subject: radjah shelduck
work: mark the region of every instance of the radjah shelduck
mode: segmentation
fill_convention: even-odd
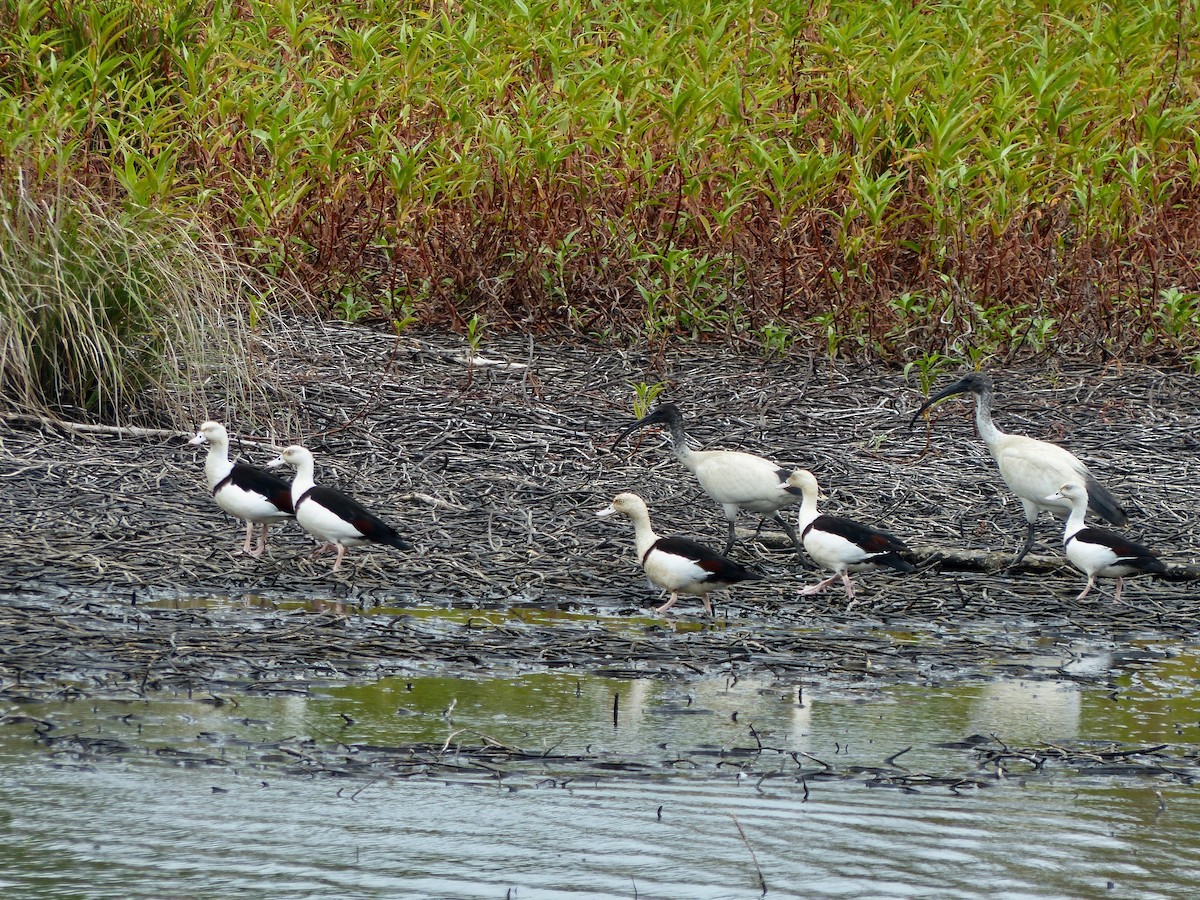
[[[701,597],[706,613],[713,615],[709,596],[711,592],[745,581],[760,580],[762,576],[690,539],[679,537],[659,537],[653,530],[647,506],[638,495],[626,492],[617,495],[609,506],[597,512],[598,517],[621,514],[630,518],[634,526],[636,551],[644,571],[650,581],[670,594],[668,601],[655,610],[661,615],[675,605],[681,593]]]
[[[819,490],[815,476],[807,470],[798,470],[793,479],[803,495],[797,523],[806,552],[822,567],[833,572],[830,577],[801,590],[802,595],[818,594],[839,578],[843,581],[848,598],[853,600],[855,595],[849,572],[866,571],[887,567],[902,572],[913,572],[916,568],[900,555],[908,550],[904,543],[890,534],[848,519],[820,514],[817,508]]]
[[[283,450],[279,457],[270,463],[270,467],[289,465],[295,469],[296,474],[291,486],[291,494],[297,521],[311,534],[324,543],[318,548],[317,553],[335,549],[337,556],[332,571],[337,572],[349,547],[375,542],[404,550],[412,550],[412,545],[400,536],[397,531],[351,498],[335,489],[316,485],[314,475],[314,461],[312,453],[302,446],[292,445]]]
[[[975,422],[980,437],[996,461],[1002,478],[1021,501],[1027,523],[1026,540],[1012,564],[1018,565],[1033,546],[1036,520],[1040,510],[1045,509],[1060,517],[1068,515],[1071,509],[1065,501],[1048,499],[1067,481],[1076,481],[1086,486],[1090,507],[1098,516],[1119,527],[1127,524],[1127,515],[1119,503],[1078,458],[1058,445],[1026,436],[1004,433],[994,423],[992,417],[994,390],[990,377],[982,373],[969,373],[925,402],[913,416],[910,425],[929,407],[940,400],[959,393],[971,393],[975,400]]]
[[[660,423],[668,425],[674,455],[697,479],[704,491],[722,506],[728,525],[727,539],[723,553],[730,553],[736,538],[735,520],[739,510],[757,513],[774,521],[785,530],[800,555],[801,545],[796,533],[788,521],[780,515],[780,511],[799,502],[799,492],[788,480],[793,471],[782,467],[765,458],[741,451],[717,450],[694,450],[689,447],[681,413],[674,403],[665,403],[623,430],[614,443],[618,444],[634,430],[651,424]]]
[[[1064,530],[1064,551],[1069,561],[1088,576],[1087,584],[1075,600],[1082,600],[1094,585],[1097,576],[1116,577],[1114,601],[1120,603],[1124,577],[1140,573],[1160,573],[1166,571],[1166,566],[1151,549],[1110,530],[1086,525],[1085,518],[1089,501],[1088,491],[1081,482],[1069,482],[1045,499],[1049,502],[1068,504],[1071,510]]]
[[[273,475],[248,465],[229,460],[229,440],[226,428],[216,421],[205,421],[189,443],[193,445],[207,444],[208,450],[205,465],[205,474],[209,489],[216,503],[229,514],[246,521],[246,537],[242,552],[257,557],[265,551],[270,524],[292,518],[294,511],[289,484]],[[261,528],[257,548],[252,549],[252,537],[257,526]]]

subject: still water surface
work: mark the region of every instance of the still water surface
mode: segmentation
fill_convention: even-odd
[[[113,739],[124,752],[84,756],[45,748],[28,723],[0,726],[0,897],[142,897],[617,898],[739,898],[770,897],[1180,897],[1200,896],[1200,790],[1172,779],[1080,776],[1062,768],[957,792],[936,786],[915,793],[868,785],[861,779],[801,782],[787,773],[793,758],[779,753],[779,778],[738,777],[738,759],[718,751],[762,745],[809,754],[841,770],[874,765],[911,746],[896,762],[914,772],[978,774],[971,751],[937,747],[973,734],[997,734],[1012,746],[1092,739],[1200,746],[1200,716],[1195,693],[1200,657],[1194,648],[1174,647],[1161,660],[1114,675],[1115,689],[1082,687],[1068,680],[1005,680],[934,687],[806,687],[768,680],[632,681],[540,672],[477,680],[426,676],[317,688],[308,696],[243,696],[218,707],[189,697],[42,703],[15,711],[53,722],[55,732]],[[270,750],[308,740],[352,754],[355,746],[484,739],[512,746],[614,760],[611,774],[573,772],[568,762],[497,780],[477,777],[337,778],[303,773]],[[217,762],[198,764],[178,754],[195,749]]]

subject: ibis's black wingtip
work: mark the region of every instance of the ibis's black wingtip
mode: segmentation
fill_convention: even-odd
[[[1106,521],[1118,527],[1125,527],[1128,523],[1128,515],[1113,495],[1101,484],[1094,477],[1088,476],[1085,485],[1088,495],[1088,505],[1096,514]]]

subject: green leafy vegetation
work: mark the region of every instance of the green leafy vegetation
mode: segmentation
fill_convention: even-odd
[[[472,0],[454,3],[341,0],[105,0],[0,0],[0,190],[24,181],[35,195],[76,184],[126,210],[153,208],[217,232],[263,276],[285,279],[333,318],[465,330],[476,315],[493,329],[568,330],[608,340],[715,340],[878,360],[928,371],[934,359],[969,365],[1058,352],[1181,363],[1200,358],[1200,319],[1186,301],[1197,294],[1200,77],[1195,6],[1178,0],[1125,0],[1104,6],[1078,0],[776,2]]]
[[[633,402],[633,417],[638,420],[644,418],[651,410],[657,399],[669,385],[665,382],[638,382],[629,384],[634,393]]]

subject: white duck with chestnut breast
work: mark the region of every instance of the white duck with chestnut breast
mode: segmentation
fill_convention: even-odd
[[[1064,530],[1064,552],[1068,559],[1088,576],[1087,584],[1075,600],[1082,600],[1094,585],[1097,576],[1116,578],[1114,602],[1120,603],[1124,576],[1142,573],[1160,573],[1166,571],[1166,566],[1151,549],[1110,530],[1086,525],[1085,519],[1088,506],[1088,491],[1081,482],[1069,482],[1045,499],[1050,502],[1069,504],[1071,511]]]
[[[997,428],[992,419],[994,391],[990,377],[982,373],[969,373],[925,402],[912,417],[910,427],[925,410],[942,399],[961,393],[971,393],[975,399],[975,422],[980,437],[996,461],[1003,479],[1021,501],[1027,523],[1026,541],[1011,565],[1018,565],[1033,546],[1036,520],[1041,510],[1048,510],[1061,518],[1070,514],[1070,506],[1063,500],[1048,499],[1067,481],[1077,481],[1086,487],[1089,506],[1100,517],[1117,526],[1125,526],[1128,517],[1119,503],[1078,458],[1058,445],[1021,435],[1008,434]]]
[[[265,552],[270,524],[292,518],[294,511],[289,484],[267,472],[229,459],[229,436],[223,424],[211,420],[203,423],[189,443],[193,445],[207,445],[208,451],[205,463],[205,474],[209,489],[216,503],[229,514],[246,521],[246,537],[242,552],[255,558]],[[261,528],[257,548],[252,549],[252,539],[257,525]]]
[[[696,478],[705,492],[721,505],[728,524],[727,540],[722,553],[729,553],[736,540],[735,520],[739,510],[757,513],[776,522],[789,536],[797,552],[801,554],[801,545],[796,532],[779,511],[800,502],[799,492],[788,482],[793,470],[786,469],[765,458],[741,451],[719,450],[694,450],[689,447],[681,413],[674,403],[665,403],[623,430],[614,443],[618,443],[634,430],[651,424],[662,423],[668,426],[674,455]]]
[[[626,492],[617,495],[609,506],[597,512],[597,516],[626,515],[634,525],[636,551],[644,571],[653,584],[669,592],[669,601],[656,609],[660,615],[675,605],[681,593],[701,597],[706,613],[713,615],[709,596],[711,592],[745,581],[760,580],[762,576],[690,539],[679,537],[659,537],[653,530],[647,506],[638,495]]]
[[[848,599],[853,600],[855,595],[849,572],[868,571],[886,567],[901,572],[912,572],[916,569],[900,555],[908,549],[904,543],[890,534],[849,519],[820,514],[817,508],[819,489],[815,476],[807,470],[800,470],[793,478],[803,497],[798,517],[798,526],[806,552],[821,566],[832,571],[834,575],[800,591],[803,596],[821,592],[839,578],[843,581]]]
[[[340,566],[348,548],[373,542],[411,551],[412,545],[400,536],[396,530],[348,496],[332,488],[316,485],[314,474],[315,465],[312,453],[301,445],[291,445],[268,465],[273,468],[284,465],[292,466],[296,472],[291,491],[297,521],[309,532],[324,543],[316,552],[336,549],[337,557],[332,569],[335,573]]]

